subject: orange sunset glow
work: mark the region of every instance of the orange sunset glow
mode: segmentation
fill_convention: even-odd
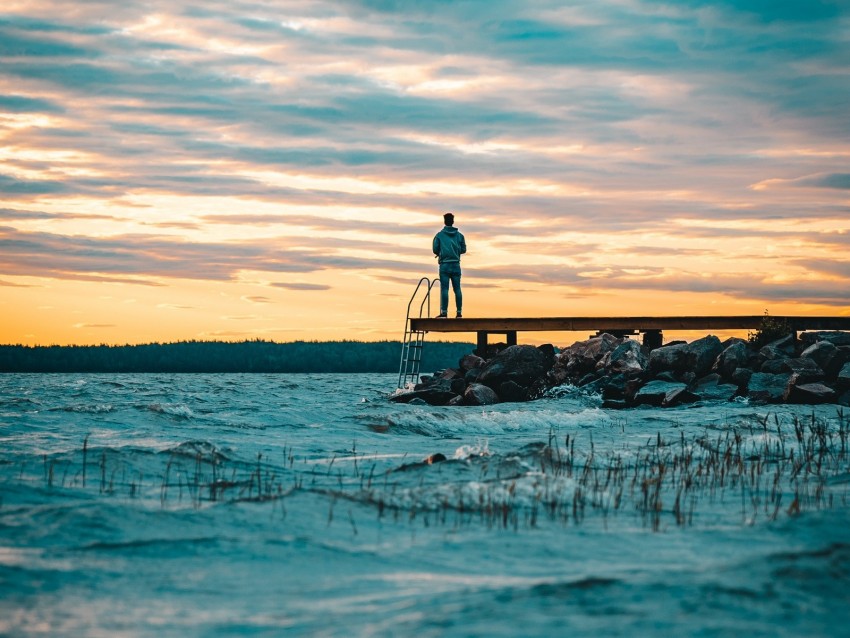
[[[407,301],[418,278],[437,275],[430,242],[450,210],[469,247],[462,261],[466,317],[745,314],[849,315],[850,311],[850,68],[847,57],[850,10],[840,3],[682,2],[629,1],[488,3],[186,1],[136,3],[12,0],[0,10],[0,342],[19,344],[121,344],[194,339],[375,340],[400,338]]]

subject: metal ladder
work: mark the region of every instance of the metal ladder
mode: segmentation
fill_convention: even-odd
[[[411,309],[415,307],[414,303],[422,290],[421,299],[418,310],[418,318],[423,318],[423,311],[426,317],[430,316],[431,308],[430,309],[431,290],[437,281],[423,276],[419,281],[408,303],[407,310],[399,371],[398,389],[407,389],[419,382],[420,367],[425,337],[425,331],[414,331],[410,329]]]

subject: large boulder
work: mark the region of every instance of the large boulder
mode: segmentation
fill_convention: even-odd
[[[507,381],[500,384],[498,391],[498,397],[501,402],[523,402],[529,400],[529,388],[525,386],[520,385],[514,381]]]
[[[714,373],[702,378],[692,387],[692,391],[702,399],[709,401],[728,401],[735,397],[738,391],[738,386],[734,384],[723,383],[720,375]]]
[[[701,377],[708,373],[723,350],[720,340],[715,335],[709,335],[701,339],[691,342],[665,346],[652,350],[649,360],[649,370],[656,374],[664,371],[685,372],[691,372],[697,377]]]
[[[790,354],[784,349],[769,344],[762,347],[759,351],[759,357],[763,362],[772,361],[779,361],[793,357],[793,353]]]
[[[649,358],[649,371],[655,374],[667,371],[674,371],[678,372],[687,370],[688,366],[688,358],[687,343],[677,343],[666,345],[652,350]]]
[[[767,344],[765,348],[781,351],[786,357],[794,357],[797,351],[797,342],[793,333],[787,335]]]
[[[776,403],[782,403],[791,378],[791,373],[774,374],[759,372],[753,374],[749,380],[748,389],[748,395],[751,402],[755,404]]]
[[[636,341],[627,339],[620,344],[613,350],[602,358],[598,365],[602,366],[607,374],[638,374],[643,372],[647,369],[648,359],[641,345]]]
[[[742,367],[743,368],[738,368],[731,374],[731,381],[737,385],[740,388],[746,389],[752,376],[755,373],[750,368]]]
[[[741,340],[737,340],[723,350],[716,360],[713,369],[726,378],[731,378],[735,370],[739,368],[746,367],[750,354],[749,350],[745,342]]]
[[[758,369],[761,372],[771,374],[778,374],[785,371],[785,362],[789,360],[788,358],[777,358],[775,359],[769,359],[762,362]]]
[[[805,332],[800,335],[800,340],[804,347],[809,347],[818,342],[829,342],[836,346],[850,346],[850,332],[836,331],[815,331],[811,332]]]
[[[477,406],[494,404],[499,402],[499,398],[493,389],[483,384],[473,383],[468,386],[463,394],[465,404],[470,405]]]
[[[687,390],[687,385],[683,383],[679,383],[657,380],[653,380],[648,383],[639,389],[634,397],[634,403],[638,405],[665,406],[671,405],[672,401]]]
[[[476,369],[483,368],[486,363],[484,359],[474,354],[470,353],[461,358],[459,362],[459,367],[465,372]]]
[[[836,381],[836,385],[839,389],[846,390],[850,390],[850,363],[846,363],[842,368],[838,374]]]
[[[782,361],[781,371],[789,372],[797,376],[801,383],[806,383],[823,380],[824,373],[814,360],[800,357],[801,358],[786,359]]]
[[[407,392],[402,392],[391,396],[390,400],[397,403],[407,403],[420,404],[423,402],[431,405],[440,406],[445,405],[457,395],[450,390],[450,387],[446,387],[439,385],[434,386]]]
[[[808,347],[801,353],[800,358],[813,361],[820,369],[826,373],[837,373],[839,369],[833,369],[833,362],[837,362],[840,353],[839,348],[829,341],[820,341]],[[835,367],[840,368],[840,366]]]
[[[790,385],[784,399],[788,402],[802,404],[819,404],[836,402],[837,394],[833,389],[821,383],[811,383],[807,384],[794,384]]]
[[[568,378],[578,378],[595,369],[599,360],[608,353],[615,349],[621,342],[621,340],[609,334],[605,333],[597,337],[575,343],[558,354],[555,359],[552,375],[557,383],[561,383]]]
[[[687,345],[689,370],[695,374],[698,378],[703,376],[709,372],[717,358],[722,353],[723,349],[720,339],[712,334],[692,342]]]
[[[521,386],[528,387],[548,372],[553,362],[538,347],[523,345],[514,345],[506,348],[487,362],[478,377],[478,383],[487,385],[494,389],[498,389],[501,384],[508,381],[513,381]]]

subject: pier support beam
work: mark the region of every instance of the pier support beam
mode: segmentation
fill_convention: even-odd
[[[488,341],[488,336],[491,334],[504,334],[506,338],[506,345],[509,346],[517,345],[517,331],[513,330],[509,330],[505,331],[477,331],[477,345],[476,354],[482,357],[486,357],[489,344]]]
[[[647,330],[643,332],[643,345],[647,347],[650,350],[660,348],[663,344],[663,335],[662,330]]]

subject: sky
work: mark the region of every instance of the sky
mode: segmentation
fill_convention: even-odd
[[[3,0],[0,20],[0,344],[116,344],[195,339],[374,340],[401,338],[407,301],[419,277],[437,275],[430,242],[450,210],[469,247],[462,264],[466,317],[753,314],[849,315],[850,298],[850,3],[845,0],[581,0],[424,0]]]

